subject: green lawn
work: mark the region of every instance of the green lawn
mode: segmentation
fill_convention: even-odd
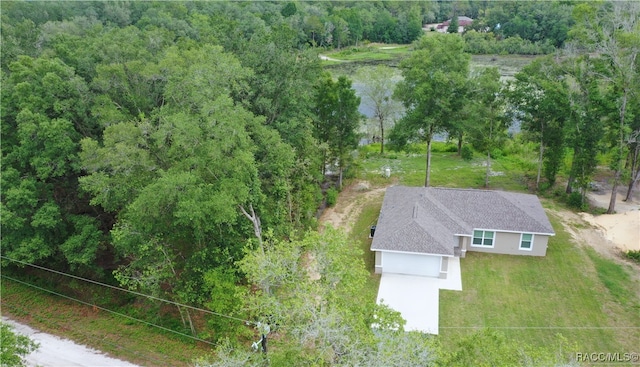
[[[610,352],[636,351],[640,337],[640,301],[632,297],[634,284],[628,281],[628,274],[621,266],[575,245],[556,217],[550,216],[557,235],[550,240],[547,256],[541,258],[474,253],[468,253],[466,258],[461,260],[463,292],[440,291],[440,335],[444,345],[450,345],[458,339],[476,328],[489,327],[497,328],[510,337],[535,345],[543,346],[554,342],[558,333],[577,344],[580,350]],[[627,297],[621,303],[600,278],[592,260],[603,263],[610,269],[615,269],[615,276],[608,277],[611,284]]]
[[[576,344],[580,351],[613,352],[626,352],[637,351],[640,338],[640,284],[630,275],[630,270],[611,260],[603,258],[591,249],[578,246],[561,225],[559,218],[549,215],[557,235],[549,240],[549,248],[545,257],[534,257],[470,253],[461,260],[463,291],[440,291],[440,339],[446,349],[451,349],[462,336],[484,327],[495,328],[507,336],[534,346],[543,347],[557,343],[559,334]],[[400,184],[418,186],[423,185],[425,158],[423,154],[390,153],[382,157],[372,151],[360,150],[363,157],[358,176],[377,186],[388,184],[394,179]],[[482,188],[484,171],[481,159],[465,162],[453,152],[438,151],[434,154],[432,176],[433,186]],[[492,177],[491,188],[519,191],[525,191],[528,177],[535,173],[535,165],[528,160],[522,161],[513,157],[497,159],[494,169],[505,174]],[[382,198],[371,202],[359,217],[353,235],[363,246],[365,262],[369,270],[373,272],[373,254],[368,250],[370,243],[366,230],[379,214]],[[552,201],[545,201],[545,206],[555,210],[567,210]],[[387,179],[382,175],[385,167],[391,167],[392,177]],[[379,280],[368,285],[377,291]],[[443,144],[438,149],[447,150]]]
[[[357,62],[362,61],[386,61],[401,58],[407,55],[410,49],[410,45],[382,44],[374,44],[365,46],[351,47],[333,52],[328,53],[325,55],[336,60]]]
[[[376,145],[371,145],[359,153],[364,157],[359,174],[361,178],[380,184],[387,180],[382,176],[386,167],[391,169],[391,179],[397,179],[400,184],[410,186],[424,186],[426,162],[426,157],[424,151],[407,153],[400,153],[390,152],[381,157],[377,152]],[[483,188],[486,169],[485,160],[478,156],[468,162],[459,157],[455,151],[455,144],[434,143],[432,158],[431,181],[431,186],[470,188]],[[526,177],[535,174],[535,162],[531,160],[523,160],[514,156],[508,156],[492,160],[492,167],[493,175],[490,179],[490,188],[517,191],[527,190]]]

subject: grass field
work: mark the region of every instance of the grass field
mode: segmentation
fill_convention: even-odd
[[[407,56],[410,50],[410,45],[380,44],[371,44],[366,46],[352,47],[327,53],[325,54],[330,58],[342,61],[356,62],[369,61],[381,61],[397,59]]]
[[[323,54],[333,60],[323,60],[322,65],[330,70],[336,75],[353,75],[359,68],[377,64],[383,64],[394,67],[398,66],[401,60],[407,57],[411,54],[411,45],[381,44],[369,44],[371,45],[356,47],[351,47],[336,51],[328,52]],[[470,66],[473,69],[487,67],[497,67],[503,80],[507,80],[512,79],[515,74],[538,56],[518,55],[472,55]]]
[[[382,203],[382,195],[374,200],[367,202],[364,206],[354,225],[349,237],[356,243],[357,243],[362,251],[366,269],[374,270],[375,261],[375,257],[374,253],[370,251],[371,240],[368,236],[370,232],[370,226],[377,221]],[[377,298],[377,292],[380,281],[380,275],[372,272],[367,282],[366,290],[367,294],[366,296],[370,301],[375,303]]]
[[[471,64],[471,68],[492,67],[497,67],[503,80],[507,80],[512,79],[514,75],[538,56],[516,55],[472,55]]]
[[[509,337],[534,345],[543,346],[554,342],[559,334],[576,344],[581,351],[624,352],[637,351],[640,334],[640,303],[637,298],[632,296],[634,284],[628,281],[627,271],[621,266],[573,243],[570,236],[562,227],[557,217],[550,216],[557,235],[550,240],[547,255],[543,258],[474,253],[468,253],[466,258],[461,260],[463,292],[440,291],[440,336],[444,346],[450,346],[463,335],[479,328],[489,327],[498,329]],[[598,266],[606,267],[611,273],[606,284],[599,275]]]
[[[452,349],[460,338],[482,328],[493,328],[512,338],[533,346],[544,347],[557,343],[559,334],[584,352],[637,352],[640,339],[640,284],[629,275],[633,270],[601,256],[591,249],[578,245],[564,229],[558,216],[551,214],[550,218],[557,235],[550,239],[547,257],[534,257],[471,253],[461,260],[463,292],[441,290],[440,295],[440,340],[447,351]],[[425,157],[422,153],[388,153],[381,157],[375,147],[361,149],[362,161],[358,178],[367,180],[377,186],[388,184],[393,180],[405,185],[419,186],[424,184]],[[458,157],[449,144],[437,143],[433,159],[432,182],[433,186],[482,188],[485,169],[480,158],[467,162]],[[491,188],[526,192],[527,183],[535,172],[534,160],[513,155],[497,159],[493,167],[500,174],[491,178]],[[370,203],[367,211],[363,212],[357,223],[370,224],[382,204],[380,200]],[[547,199],[544,204],[550,212],[568,209]],[[373,272],[373,254],[365,251],[365,261],[369,269]],[[391,168],[392,178],[385,178],[382,174],[386,167]],[[358,240],[371,244],[362,233]]]
[[[426,164],[425,148],[422,144],[414,146],[409,153],[403,152],[399,153],[391,152],[381,156],[377,153],[380,145],[373,144],[361,150],[361,154],[364,159],[359,173],[361,178],[381,184],[391,179],[397,179],[400,184],[411,186],[417,186],[424,185]],[[455,145],[435,142],[432,149],[431,185],[436,186],[448,187],[477,188],[483,187],[486,169],[484,157],[477,156],[470,161],[466,161],[457,155]],[[526,191],[527,177],[535,173],[536,166],[533,151],[530,158],[507,156],[492,160],[492,175],[490,179],[490,188],[518,191]],[[391,172],[391,178],[387,179],[382,176],[386,168],[390,168]]]
[[[3,277],[1,283],[2,295],[1,302],[3,315],[27,324],[41,331],[64,337],[128,361],[144,366],[191,366],[194,358],[209,353],[213,346],[207,344],[194,342],[184,337],[166,332],[96,308],[88,306],[11,281]]]

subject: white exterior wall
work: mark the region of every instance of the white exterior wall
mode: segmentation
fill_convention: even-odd
[[[383,273],[391,273],[424,276],[435,277],[440,277],[441,261],[442,256],[387,252],[380,252],[381,258],[381,267]]]

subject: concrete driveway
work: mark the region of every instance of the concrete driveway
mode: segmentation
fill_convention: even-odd
[[[439,316],[439,289],[457,290],[462,291],[460,264],[458,257],[449,259],[449,270],[446,279],[387,273],[382,273],[377,299],[378,304],[383,303],[401,313],[402,317],[406,320],[405,331],[418,331],[431,334],[438,334]]]

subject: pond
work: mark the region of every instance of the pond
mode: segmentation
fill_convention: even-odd
[[[365,116],[367,120],[361,127],[361,132],[365,138],[361,142],[366,143],[374,135],[378,135],[379,129],[376,121],[373,120],[374,116],[374,109],[371,103],[363,92],[366,87],[367,80],[357,80],[358,71],[363,68],[373,68],[380,63],[388,66],[395,70],[394,78],[396,83],[401,80],[400,72],[397,59],[388,61],[366,62],[367,63],[355,62],[347,62],[340,64],[336,64],[325,67],[336,77],[343,75],[351,79],[353,82],[352,86],[356,93],[361,99],[359,108],[359,112]],[[536,58],[531,56],[511,55],[472,55],[471,68],[473,69],[485,67],[497,67],[500,73],[503,82],[513,79],[513,76],[521,69]],[[520,121],[514,120],[509,129],[509,133],[514,134],[520,132]],[[436,141],[446,141],[446,134],[441,134],[436,137]],[[391,119],[396,120],[401,118],[404,112],[402,110]],[[391,121],[389,128],[394,124]]]

